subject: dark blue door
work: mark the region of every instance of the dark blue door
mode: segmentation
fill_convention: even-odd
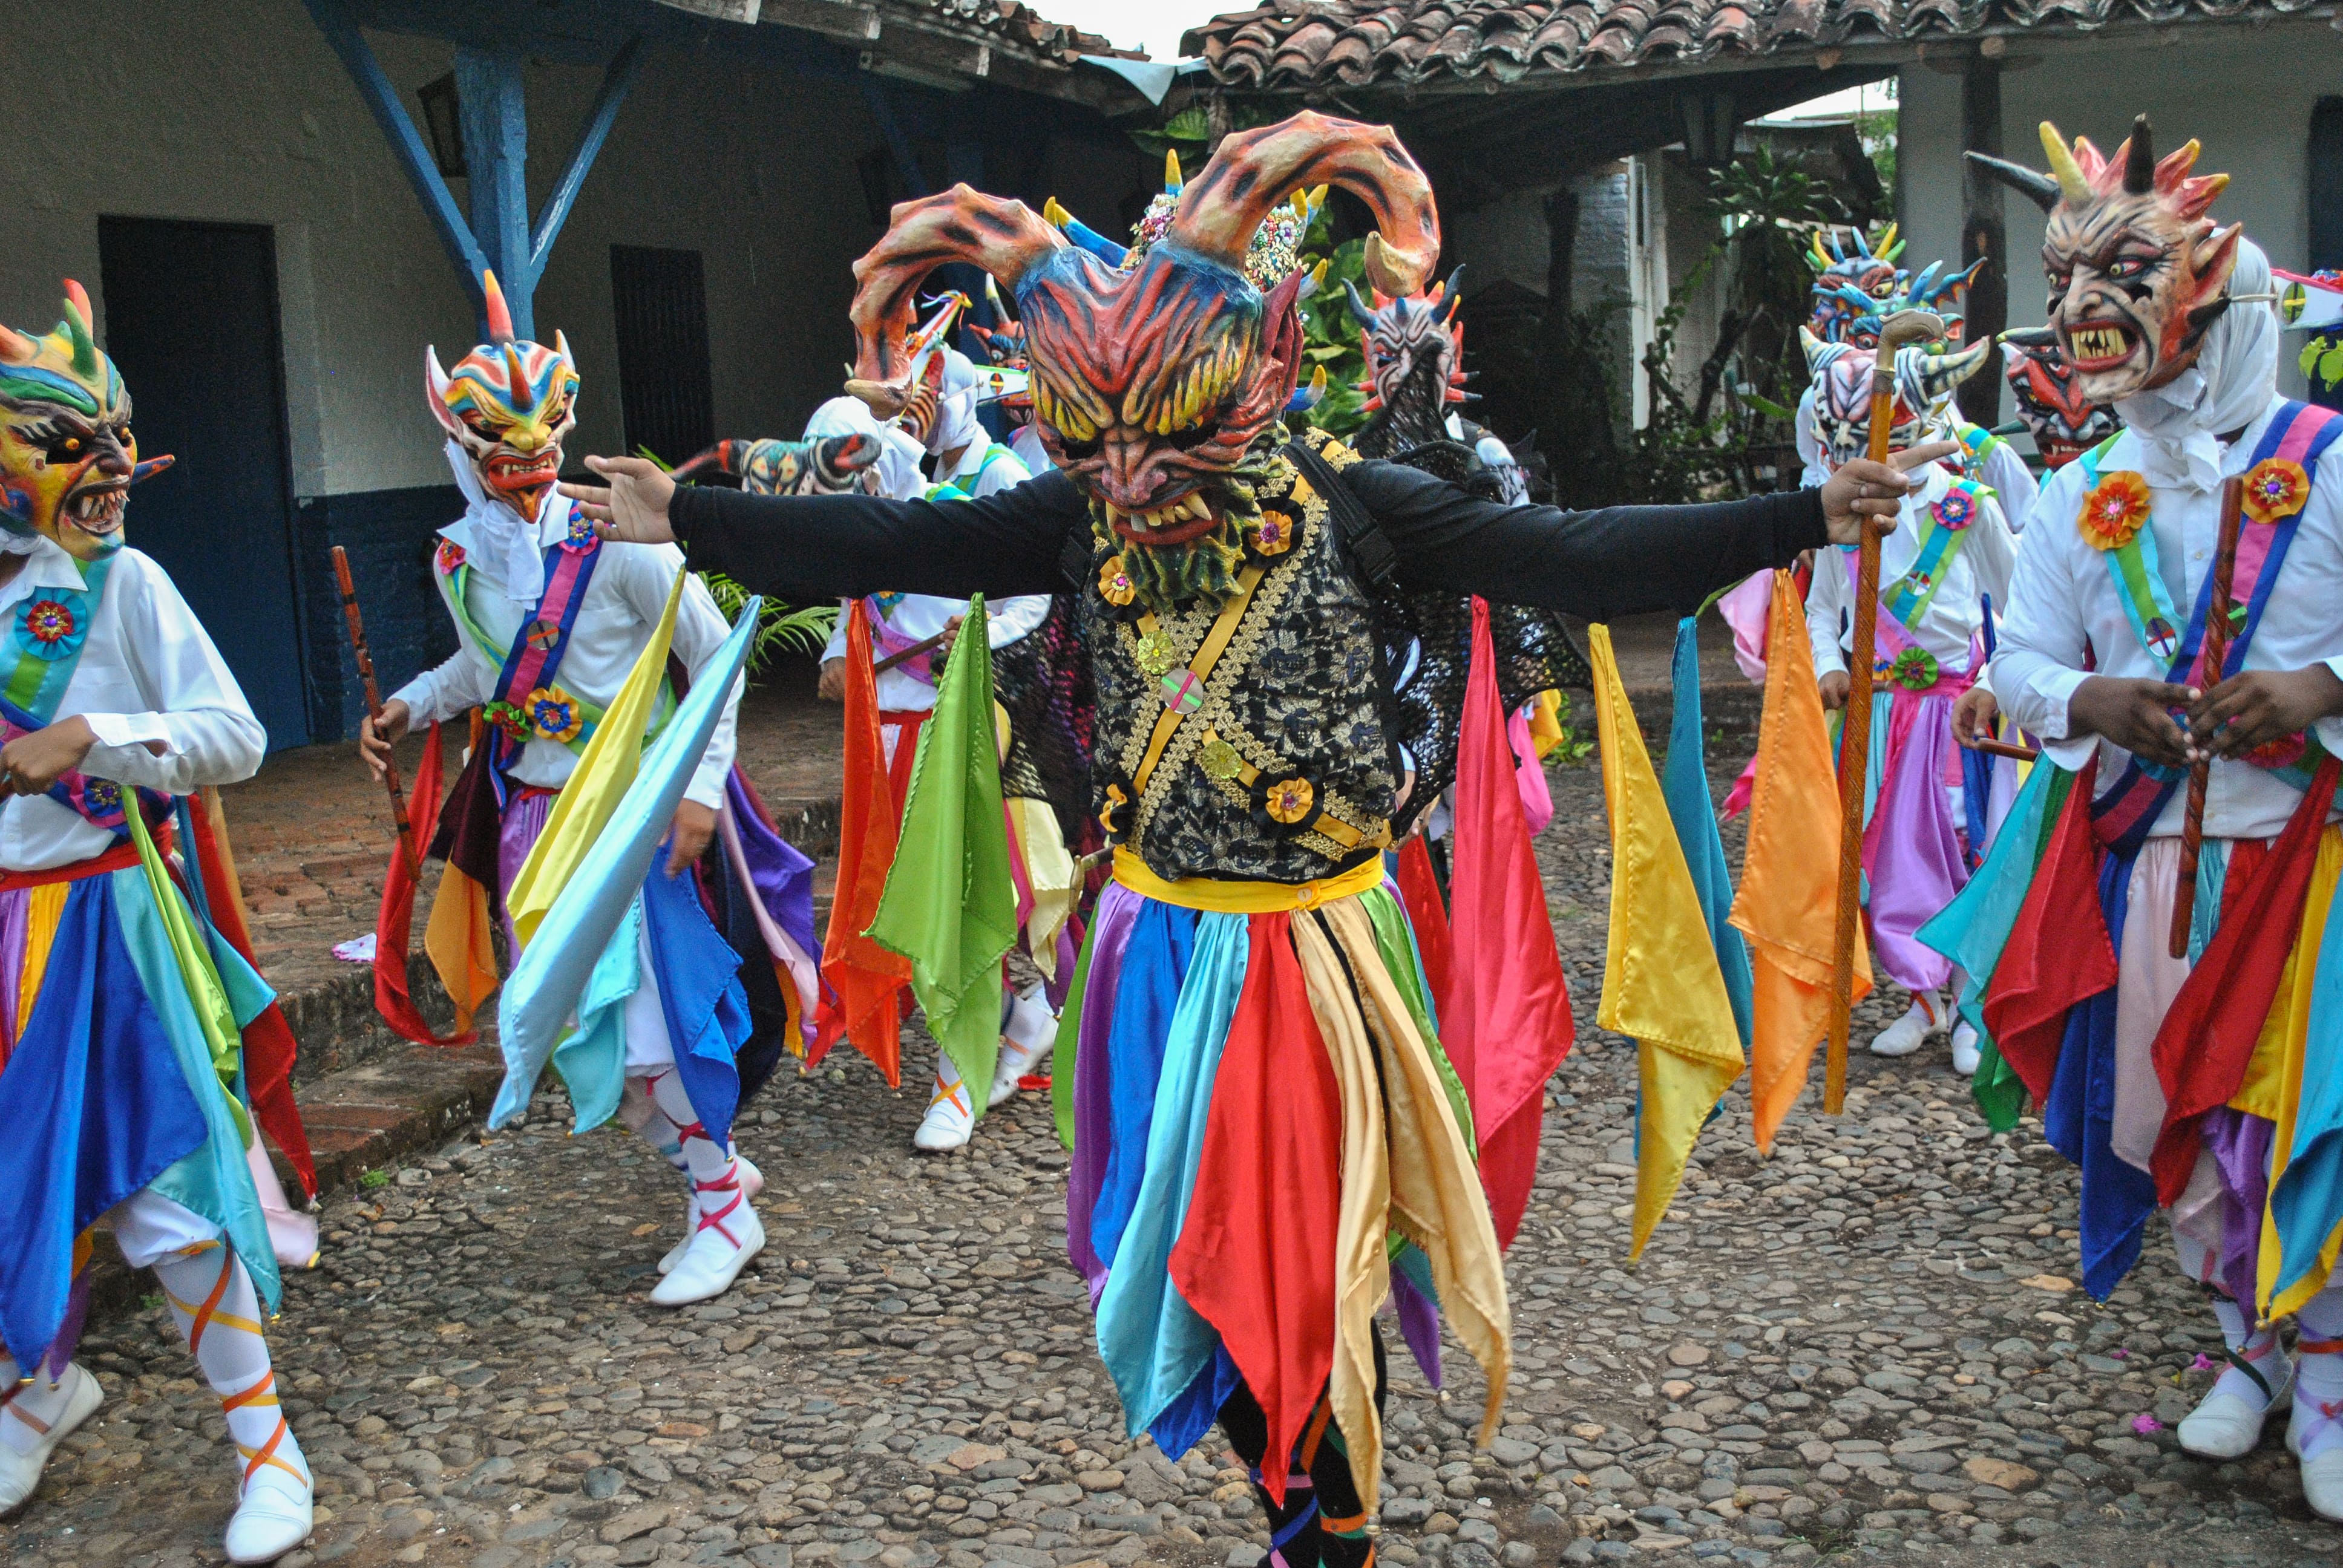
[[[99,221],[106,347],[131,392],[141,454],[173,454],[176,466],[134,490],[125,523],[127,540],[163,565],[216,643],[276,749],[309,743],[310,734],[294,566],[294,524],[273,233],[266,226],[104,216]]]

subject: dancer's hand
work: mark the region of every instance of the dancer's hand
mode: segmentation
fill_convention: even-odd
[[[2195,701],[2189,715],[2192,738],[2211,755],[2237,758],[2268,742],[2303,731],[2318,719],[2343,712],[2343,680],[2324,664],[2289,671],[2250,670],[2225,680]]]
[[[1993,725],[1998,710],[1994,694],[1984,686],[1972,686],[1956,699],[1953,714],[1953,732],[1959,744],[1969,749],[1976,749],[1979,742],[1994,739]]]
[[[845,660],[842,657],[824,660],[820,667],[817,692],[818,699],[830,702],[843,702],[846,689]]]
[[[2194,745],[2171,710],[2190,708],[2201,695],[2196,689],[2147,679],[2092,676],[2082,682],[2069,700],[2069,735],[2095,734],[2147,761],[2176,769],[2190,766],[2210,754]]]
[[[1915,485],[1907,471],[1960,450],[1956,442],[1930,442],[1891,454],[1884,463],[1864,458],[1850,459],[1835,471],[1819,489],[1831,540],[1837,545],[1855,545],[1861,542],[1860,518],[1874,518],[1873,531],[1881,538],[1892,532],[1903,501]]]
[[[652,544],[671,542],[674,538],[668,511],[677,486],[671,477],[654,464],[642,458],[587,457],[586,467],[610,481],[606,487],[562,482],[558,487],[561,494],[577,502],[601,538],[617,542]]]
[[[377,780],[386,779],[392,755],[392,744],[407,733],[411,716],[408,706],[404,700],[395,698],[383,704],[378,726],[372,717],[362,718],[358,739],[363,758]]]
[[[940,634],[940,640],[936,650],[935,660],[939,665],[948,662],[965,618],[965,614],[951,616]]]
[[[717,812],[704,805],[687,799],[679,804],[671,829],[669,852],[666,864],[666,874],[671,877],[699,859],[712,840],[718,826]]]
[[[9,794],[30,796],[45,793],[64,773],[77,769],[96,741],[95,734],[85,719],[77,715],[54,722],[36,731],[17,736],[0,748],[0,798]]]
[[[1822,675],[1818,681],[1822,704],[1825,711],[1838,711],[1845,707],[1851,691],[1851,677],[1846,671],[1833,671]]]

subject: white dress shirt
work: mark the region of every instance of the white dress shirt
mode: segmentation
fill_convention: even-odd
[[[654,546],[605,542],[555,678],[558,689],[606,709],[614,700],[660,619],[675,575],[685,567],[682,552],[670,543]],[[503,653],[535,611],[537,597],[516,598],[506,591],[490,561],[471,552],[475,519],[468,516],[440,530],[441,537],[466,549],[469,567],[468,610],[476,625],[499,646],[492,657],[458,628],[459,648],[442,664],[419,674],[394,696],[409,706],[411,726],[444,721],[496,699]],[[715,656],[730,629],[696,575],[685,587],[671,644],[674,653],[697,678]],[[737,681],[684,798],[714,809],[723,806],[725,779],[734,759],[737,709],[742,685]],[[510,776],[523,784],[557,789],[568,782],[578,759],[565,744],[535,739],[526,743]],[[565,508],[548,508],[537,530],[540,543],[548,545],[566,536]]]
[[[2110,786],[2129,759],[2120,748],[2070,728],[2069,702],[2084,680],[2086,654],[2096,657],[2094,673],[2120,678],[2164,679],[2167,667],[2141,646],[2107,565],[2074,524],[2088,486],[2079,459],[2056,471],[2043,487],[2033,527],[2021,543],[2012,596],[1993,667],[1996,699],[2015,721],[2043,742],[2046,754],[2062,767],[2077,770],[2098,749],[2100,788]],[[2343,459],[2332,449],[2319,466],[2312,494],[2242,668],[2291,671],[2324,663],[2343,678]],[[2190,613],[2212,560],[2218,534],[2219,493],[2150,483],[2150,523],[2167,589],[2182,617]],[[2203,830],[2214,838],[2268,839],[2282,831],[2300,793],[2262,768],[2217,759],[2211,771]],[[2223,475],[2243,474],[2279,401],[2274,397],[2268,407],[2222,454]],[[2100,472],[2140,469],[2137,438],[2127,429],[2101,462]],[[2180,832],[2187,792],[2177,791],[2151,831],[2158,837]],[[2316,726],[2328,749],[2343,753],[2343,719],[2327,719]]]
[[[1994,488],[2007,528],[2012,535],[2022,535],[2029,522],[2040,486],[2033,472],[2009,441],[1996,438],[1972,477]],[[1996,595],[1996,608],[2002,601]]]
[[[213,643],[165,571],[146,554],[126,546],[114,558],[73,674],[55,718],[82,716],[98,739],[79,767],[88,776],[179,794],[249,779],[257,771],[266,749],[266,736]],[[113,848],[114,835],[50,798],[11,796],[0,807],[0,868],[16,871],[53,869],[93,858]],[[0,621],[12,624],[21,604],[42,588],[81,588],[82,579],[67,552],[45,539],[0,592]],[[146,743],[162,744],[159,756]]]
[[[1980,594],[1991,593],[1997,607],[2008,597],[2016,546],[1996,499],[1981,497],[1976,518],[1916,628],[1906,628],[1913,640],[1935,657],[1945,674],[1960,674],[1968,669],[1972,638],[1981,620]],[[1845,650],[1853,648],[1852,598],[1844,554],[1835,547],[1818,550],[1805,609],[1816,677],[1848,669]],[[1904,500],[1894,533],[1882,541],[1880,580],[1883,588],[1897,579],[1917,558],[1928,507],[1951,489],[1956,477],[1940,463],[1927,465],[1923,483]]]

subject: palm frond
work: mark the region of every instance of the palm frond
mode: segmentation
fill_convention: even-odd
[[[748,661],[750,674],[760,674],[772,657],[788,650],[818,655],[834,628],[839,607],[827,605],[794,608],[771,598],[765,599]],[[721,573],[710,571],[700,574],[719,609],[729,620],[737,619],[752,596],[746,588]]]

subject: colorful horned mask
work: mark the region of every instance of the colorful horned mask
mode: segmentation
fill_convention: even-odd
[[[1376,218],[1363,257],[1372,282],[1389,297],[1414,294],[1439,254],[1439,226],[1427,180],[1389,129],[1303,113],[1277,125],[1230,136],[1182,193],[1175,216],[1128,271],[1116,269],[1021,205],[965,187],[897,207],[889,234],[857,264],[858,378],[848,388],[889,418],[910,394],[900,347],[918,280],[943,262],[972,262],[998,278],[1014,295],[1031,366],[1031,393],[1044,447],[1091,500],[1094,526],[1121,545],[1150,599],[1224,595],[1241,556],[1237,532],[1256,511],[1255,487],[1301,367],[1302,332],[1294,305],[1305,275],[1295,269],[1264,295],[1243,270],[1255,231],[1295,192],[1331,181],[1363,197]]]
[[[79,283],[67,279],[63,320],[45,336],[0,328],[0,527],[15,537],[44,536],[85,563],[121,548],[127,487],[171,466],[168,455],[139,461],[131,424],[131,398],[114,364],[94,343],[90,301]]]
[[[2054,470],[2115,434],[2121,425],[2111,409],[2093,403],[2083,394],[2073,368],[2060,354],[2056,335],[2046,328],[2004,334],[2000,340],[2005,352],[2005,370],[2019,417],[2029,430],[2046,466]]]
[[[1458,318],[1463,267],[1425,295],[1393,298],[1374,289],[1371,306],[1349,282],[1344,286],[1353,317],[1361,329],[1369,378],[1359,387],[1366,396],[1365,407],[1381,413],[1406,445],[1440,438],[1447,407],[1469,400],[1463,367],[1463,325]]]
[[[1904,247],[1892,223],[1874,251],[1858,230],[1844,241],[1834,232],[1826,241],[1819,229],[1811,239],[1810,256],[1818,272],[1813,289],[1815,304],[1809,325],[1813,334],[1825,343],[1846,341],[1848,329],[1856,318],[1866,316],[1882,318],[1893,309],[1890,302],[1902,293],[1907,275],[1893,264]]]
[[[2227,307],[2224,288],[2236,261],[2240,225],[2219,229],[2205,213],[2227,183],[2227,175],[2193,176],[2200,145],[2193,140],[2158,161],[2147,116],[2140,116],[2127,141],[2107,158],[2086,138],[2077,137],[2070,149],[2055,126],[2044,121],[2039,128],[2051,176],[1972,153],[2001,180],[2034,199],[2048,214],[2042,256],[2049,286],[2048,323],[2085,397],[2107,405],[2169,382],[2195,363],[2206,328]]]
[[[1865,453],[1877,364],[1875,353],[1846,344],[1825,343],[1802,327],[1802,338],[1813,380],[1815,428],[1825,467],[1832,470]],[[1948,404],[1957,385],[1982,366],[1993,345],[1988,339],[1956,350],[1911,346],[1896,350],[1895,364],[1896,385],[1889,444],[1891,451],[1906,448],[1918,439],[1924,426]]]
[[[461,447],[488,496],[503,501],[529,524],[537,521],[539,508],[559,475],[563,441],[575,425],[575,403],[579,377],[564,337],[557,331],[553,347],[516,338],[507,306],[492,272],[483,277],[489,341],[473,348],[448,371],[442,371],[434,348],[426,347],[427,384],[431,412],[448,436]]]
[[[773,439],[724,439],[672,471],[678,480],[712,472],[739,477],[744,491],[765,495],[834,494],[853,491],[878,494],[877,463],[882,450],[879,437],[857,433],[799,440]]]

